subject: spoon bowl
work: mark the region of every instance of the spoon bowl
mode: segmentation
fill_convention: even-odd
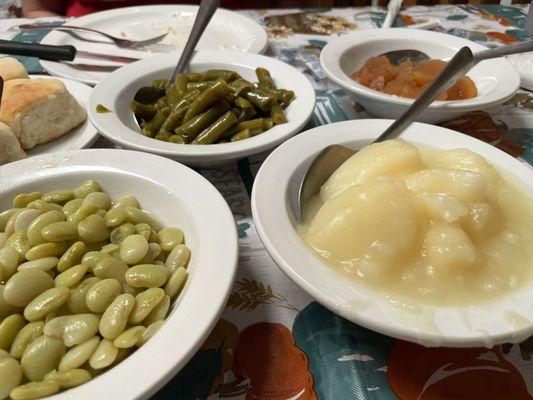
[[[396,66],[400,64],[405,61],[410,60],[414,64],[429,60],[431,58],[427,54],[421,51],[412,49],[408,49],[404,50],[397,50],[386,52],[381,55],[387,57],[391,64]]]

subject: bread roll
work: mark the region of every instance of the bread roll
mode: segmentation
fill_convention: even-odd
[[[1,165],[27,157],[25,153],[22,149],[19,142],[14,134],[10,128],[5,124],[0,122],[0,165]]]
[[[19,140],[23,149],[28,150],[39,144],[46,143],[65,134],[86,120],[86,112],[77,102],[66,89],[63,83],[56,79],[39,78],[35,79],[16,79],[5,82],[4,92],[0,107],[0,122],[7,123]]]
[[[6,81],[19,78],[24,79],[28,79],[28,74],[25,68],[21,62],[15,58],[11,57],[2,57],[0,60],[0,76]]]

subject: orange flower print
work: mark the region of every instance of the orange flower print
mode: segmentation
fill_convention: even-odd
[[[293,336],[290,330],[282,324],[272,323],[258,323],[248,327],[241,332],[234,354],[233,374],[238,379],[249,379],[250,387],[246,393],[246,400],[286,400],[290,399],[307,400],[317,400],[313,387],[313,378],[308,368],[308,359],[304,352],[297,347]]]
[[[400,400],[441,400],[445,399],[464,400],[499,400],[503,399],[522,400],[529,400],[533,398],[528,394],[526,385],[522,376],[516,367],[504,357],[499,346],[492,349],[480,348],[459,349],[455,348],[426,348],[422,346],[402,341],[398,341],[389,355],[387,363],[388,379],[393,390]]]

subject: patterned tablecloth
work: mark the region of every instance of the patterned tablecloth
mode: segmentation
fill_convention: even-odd
[[[233,211],[238,228],[240,243],[240,259],[238,275],[224,314],[209,338],[190,362],[154,399],[194,400],[219,398],[271,400],[306,399],[342,400],[435,399],[533,399],[533,363],[531,359],[533,340],[529,339],[519,345],[505,345],[492,348],[454,349],[430,349],[377,334],[341,318],[316,302],[286,277],[272,261],[260,242],[251,217],[249,196],[255,175],[267,154],[260,154],[224,168],[199,171],[221,191]],[[319,50],[333,37],[353,30],[379,27],[385,16],[385,10],[357,9],[284,10],[242,11],[265,26],[271,39],[267,54],[289,63],[306,73],[316,89],[317,104],[308,128],[342,120],[369,117],[364,109],[342,90],[327,80],[318,62]],[[408,25],[436,18],[440,24],[438,30],[493,46],[524,40],[529,36],[523,29],[527,8],[493,5],[460,5],[456,6],[414,7],[403,10],[396,22],[396,26]],[[488,142],[533,165],[533,94],[521,91],[506,103],[490,110],[474,112],[442,124]],[[0,20],[0,38],[13,37],[6,27],[21,20]],[[35,59],[23,58],[25,65],[34,73],[43,72]],[[15,40],[40,41],[42,34],[18,34]],[[113,147],[106,139],[100,139],[94,147]],[[519,61],[522,66],[533,65],[527,57]]]

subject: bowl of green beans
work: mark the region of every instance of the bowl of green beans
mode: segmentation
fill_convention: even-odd
[[[238,244],[234,219],[224,199],[208,181],[187,167],[155,155],[123,150],[95,149],[35,157],[12,163],[2,168],[2,185],[0,189],[0,399],[24,400],[51,396],[55,400],[101,398],[147,399],[176,374],[194,354],[216,323],[231,290],[237,266]]]
[[[236,52],[211,50],[198,52],[193,58],[188,71],[179,75],[172,85],[167,85],[167,80],[174,67],[175,58],[167,55],[154,57],[131,64],[116,71],[96,86],[92,95],[88,110],[90,118],[101,134],[122,147],[166,156],[190,165],[207,167],[229,162],[273,148],[301,130],[310,118],[315,104],[315,93],[310,81],[300,72],[291,66],[278,60],[261,55]],[[166,87],[164,96],[152,104],[142,104],[133,100],[135,94],[141,86]]]

